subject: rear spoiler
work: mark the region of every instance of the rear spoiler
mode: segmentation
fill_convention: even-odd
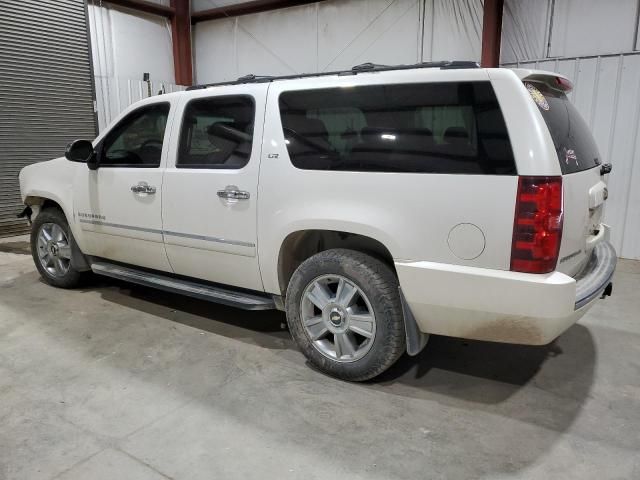
[[[548,85],[551,88],[568,93],[573,89],[573,84],[569,78],[561,74],[549,71],[528,69],[514,68],[516,69],[510,69],[523,81],[532,81],[544,83]]]

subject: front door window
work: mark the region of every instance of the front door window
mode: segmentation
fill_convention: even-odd
[[[170,107],[169,103],[160,103],[139,108],[124,118],[107,136],[104,141],[102,153],[100,160],[100,167],[131,167],[152,168],[160,165],[164,134]]]

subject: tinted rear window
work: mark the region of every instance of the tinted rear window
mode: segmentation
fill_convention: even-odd
[[[542,82],[530,82],[526,81],[525,86],[542,114],[552,138],[563,174],[569,174],[593,168],[601,163],[600,157],[597,146],[588,126],[575,107],[568,99],[564,92],[554,89]]]
[[[513,155],[504,120],[490,82],[466,82],[461,83],[440,83],[362,86],[283,92],[279,99],[283,131],[291,161],[298,169],[396,172],[515,175],[516,171]]]

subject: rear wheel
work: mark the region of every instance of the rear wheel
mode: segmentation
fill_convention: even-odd
[[[299,347],[312,364],[328,374],[350,381],[362,381],[375,377],[391,366],[405,350],[405,333],[397,279],[389,267],[380,261],[364,253],[342,249],[335,249],[322,252],[311,257],[301,264],[294,273],[288,287],[286,298],[287,319],[291,333]]]
[[[31,251],[37,269],[44,280],[51,285],[63,288],[73,288],[79,285],[84,278],[83,273],[75,270],[71,264],[71,246],[70,241],[71,235],[67,221],[62,211],[56,208],[49,208],[39,213],[33,223],[31,233]]]

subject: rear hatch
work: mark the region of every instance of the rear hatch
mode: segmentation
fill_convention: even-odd
[[[563,193],[563,222],[562,239],[556,270],[574,276],[584,267],[594,247],[604,236],[600,226],[605,201],[608,195],[605,178],[601,173],[601,159],[597,146],[589,128],[575,107],[568,99],[566,94],[571,88],[570,82],[564,78],[551,75],[536,74],[523,79],[524,84],[540,111],[552,138],[562,173]]]

